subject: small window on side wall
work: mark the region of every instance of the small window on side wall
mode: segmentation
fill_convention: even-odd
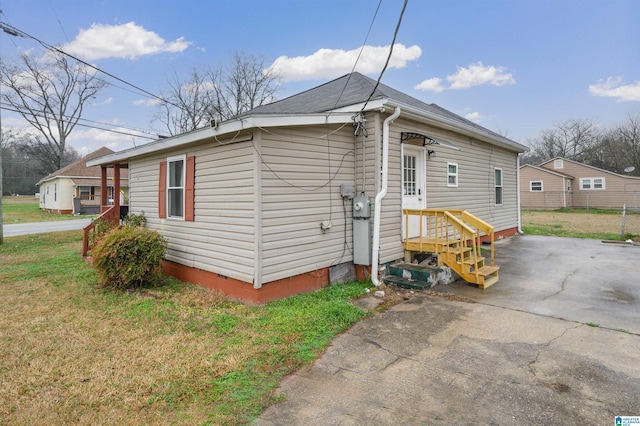
[[[185,156],[180,157],[172,157],[167,160],[167,209],[168,217],[173,218],[184,218],[184,186],[185,180]]]
[[[165,161],[159,162],[158,201],[158,217],[162,219],[166,218],[181,219],[188,221],[195,221],[195,157],[182,155],[170,157]]]
[[[450,187],[458,187],[458,164],[456,163],[447,163],[447,186]]]
[[[543,192],[543,182],[541,181],[531,181],[530,184],[530,191],[533,192]]]
[[[494,168],[494,175],[495,197],[495,205],[503,205],[503,183],[502,168]]]

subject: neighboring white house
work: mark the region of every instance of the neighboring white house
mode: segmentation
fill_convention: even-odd
[[[356,263],[360,277],[371,263],[372,241],[379,241],[379,254],[374,265],[404,258],[402,208],[431,208],[464,209],[494,225],[498,235],[515,235],[519,226],[518,186],[518,156],[526,147],[433,104],[427,104],[355,72],[294,96],[256,108],[234,119],[93,160],[88,164],[130,171],[130,208],[133,213],[145,213],[148,227],[163,234],[169,241],[166,270],[177,277],[259,303],[327,285],[330,271],[336,265]],[[382,194],[384,180],[388,182],[386,194]]]
[[[101,166],[87,166],[86,162],[114,153],[109,148],[103,147],[41,179],[37,184],[39,188],[39,202],[40,208],[49,212],[64,214],[100,214]],[[113,200],[114,195],[113,170],[110,170],[107,179],[107,199]],[[125,170],[121,178],[122,198],[126,198],[128,190],[128,174]]]

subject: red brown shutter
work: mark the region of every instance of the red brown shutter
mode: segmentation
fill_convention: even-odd
[[[194,221],[194,194],[195,172],[195,156],[186,157],[185,184],[185,221]]]
[[[159,169],[159,176],[158,207],[158,218],[166,218],[166,192],[167,170],[167,161],[162,161],[164,162],[160,162]]]

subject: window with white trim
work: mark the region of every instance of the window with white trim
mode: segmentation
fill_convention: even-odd
[[[605,182],[605,177],[601,177],[597,178],[580,178],[580,189],[585,190],[602,190],[606,189]]]
[[[494,177],[495,199],[495,205],[503,205],[503,183],[502,168],[494,168]]]
[[[172,157],[167,159],[167,216],[171,218],[184,218],[184,201],[185,179],[185,156],[180,156],[178,157]]]
[[[543,192],[543,181],[530,181],[530,192]]]
[[[447,186],[450,187],[458,187],[458,164],[456,163],[447,163]]]

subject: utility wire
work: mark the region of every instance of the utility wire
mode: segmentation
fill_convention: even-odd
[[[153,140],[157,140],[156,137],[147,136],[136,134],[124,132],[112,129],[109,129],[91,125],[85,124],[78,122],[76,125],[84,127],[92,128],[96,129],[124,135],[142,138]],[[2,105],[0,109],[12,112],[21,113],[21,111],[17,109],[10,108],[6,106]],[[33,115],[40,117],[44,117],[44,115],[30,113]],[[99,123],[105,125],[110,125],[107,123]],[[92,120],[84,120],[90,122]],[[123,126],[119,127],[127,128]],[[131,129],[137,131],[137,129]]]
[[[108,126],[120,128],[129,130],[140,133],[145,134],[152,136],[157,136],[157,133],[148,130],[144,130],[137,128],[120,124],[116,124],[104,122],[97,121],[79,117],[78,120],[96,124],[104,126]],[[11,104],[3,103],[0,100],[0,108],[4,109],[8,111],[15,112],[22,114],[25,112],[22,107],[15,106],[7,106]],[[68,116],[62,116],[63,119],[67,120],[71,120],[72,118]],[[45,117],[42,115],[36,115],[39,117]],[[32,114],[29,111],[28,114]],[[10,109],[12,107],[15,109]]]
[[[408,3],[408,0],[404,0],[403,7],[397,23],[393,38],[387,58],[384,66],[371,93],[362,108],[360,113],[362,113],[373,96],[379,85],[382,77],[387,68],[390,61],[395,43],[406,7]]]
[[[40,44],[48,50],[54,51],[69,57],[81,63],[86,66],[106,75],[137,90],[150,97],[179,108],[182,108],[180,106],[156,95],[138,86],[128,82],[85,61],[43,41],[23,31],[16,28],[9,24],[0,21],[0,28],[6,33],[13,36],[32,39]]]
[[[371,22],[367,33],[364,40],[357,57],[351,71],[343,88],[334,105],[333,109],[335,109],[339,102],[343,94],[347,87],[351,77],[357,65],[365,47],[375,21],[382,2],[382,0],[379,0],[379,2]]]

